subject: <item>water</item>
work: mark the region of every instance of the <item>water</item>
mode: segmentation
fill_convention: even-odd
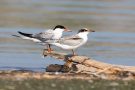
[[[43,31],[45,29],[52,28],[58,24],[62,24],[68,27],[73,30],[72,34],[76,33],[78,29],[85,27],[91,28],[95,30],[96,32],[89,34],[89,40],[87,44],[80,48],[75,51],[80,55],[86,55],[96,60],[114,64],[129,65],[134,66],[135,64],[134,57],[135,59],[135,29],[134,31],[135,23],[135,11],[134,0],[108,0],[82,0],[84,1],[78,0],[37,0],[33,0],[29,1],[25,0],[20,1],[15,0],[9,1],[9,0],[0,1],[0,58],[0,70],[15,69],[23,69],[39,71],[44,71],[45,67],[50,64],[63,64],[62,60],[61,62],[49,57],[42,58],[42,52],[43,46],[36,44],[31,41],[23,40],[13,37],[12,36],[13,34],[17,34],[17,31],[21,31],[31,33],[35,33]],[[58,50],[62,50],[55,47],[52,47]],[[66,52],[71,53],[71,50]],[[66,51],[61,51],[64,52]]]

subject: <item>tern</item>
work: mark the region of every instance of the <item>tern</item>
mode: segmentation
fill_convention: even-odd
[[[60,39],[55,41],[49,40],[47,41],[49,44],[54,45],[63,49],[68,50],[72,50],[73,55],[78,55],[74,52],[74,48],[75,49],[83,45],[87,42],[88,38],[88,36],[86,36],[90,33],[88,32],[95,32],[95,31],[90,29],[84,28],[82,29],[80,29],[77,34],[70,36],[64,37]]]
[[[72,31],[66,28],[66,27],[61,25],[57,25],[57,27],[56,25],[54,29],[50,29],[39,33],[35,34],[24,33],[20,31],[17,32],[22,35],[17,37],[21,37],[22,39],[26,39],[34,41],[34,42],[43,44],[42,42],[44,42],[47,40],[57,40],[61,38],[63,33],[63,31]],[[43,43],[45,44],[43,45],[47,44],[47,48],[48,52],[51,52],[52,50],[50,44],[46,43]],[[18,35],[13,35],[16,36]]]

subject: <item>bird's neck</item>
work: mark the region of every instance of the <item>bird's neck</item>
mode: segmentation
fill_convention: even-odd
[[[60,29],[56,29],[55,31],[54,29],[54,34],[53,38],[56,39],[60,39],[62,35],[63,31]]]
[[[88,38],[87,34],[88,35],[87,33],[78,33],[78,35],[79,37],[84,39],[87,40]]]

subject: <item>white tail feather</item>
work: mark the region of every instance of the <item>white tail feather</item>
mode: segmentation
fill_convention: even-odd
[[[40,43],[41,41],[35,38],[32,38],[24,36],[19,36],[23,39],[30,40],[36,42],[36,43]]]

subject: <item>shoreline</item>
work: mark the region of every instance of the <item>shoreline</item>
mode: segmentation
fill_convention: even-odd
[[[135,80],[135,78],[131,76],[129,77],[120,77],[115,75],[111,76],[108,76],[102,75],[99,77],[97,77],[97,76],[93,74],[79,73],[69,73],[53,72],[38,72],[26,70],[0,70],[0,79],[6,79],[19,80],[34,79],[40,79],[38,80],[43,79],[55,79],[70,80],[75,80],[73,79],[80,80]]]

